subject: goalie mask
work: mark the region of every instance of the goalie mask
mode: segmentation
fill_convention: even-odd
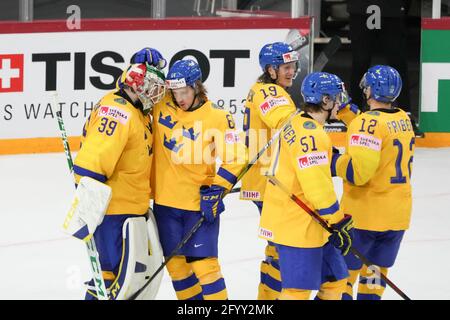
[[[165,76],[161,71],[154,67],[147,64],[132,64],[123,74],[120,82],[121,82],[126,86],[134,90],[134,91],[143,105],[143,113],[148,114],[154,105],[163,99],[165,95]]]

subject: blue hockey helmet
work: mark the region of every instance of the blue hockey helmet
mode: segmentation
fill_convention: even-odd
[[[324,72],[314,72],[307,75],[304,79],[301,86],[301,93],[306,103],[310,103],[320,105],[322,101],[323,96],[329,96],[334,102],[339,98],[341,102],[343,100],[343,96],[342,96],[345,92],[343,81],[336,75]]]
[[[175,89],[182,88],[188,86],[195,87],[195,82],[202,79],[202,75],[200,67],[196,61],[188,59],[176,61],[169,70],[168,74],[166,78],[166,82],[168,89]]]
[[[389,66],[381,65],[377,65],[370,68],[364,75],[361,80],[360,85],[361,89],[371,88],[371,92],[370,97],[377,101],[387,103],[395,101],[399,95],[401,91],[402,87],[402,82],[401,77],[397,70]]]
[[[291,46],[285,43],[281,42],[276,42],[264,45],[260,51],[259,56],[259,62],[263,72],[267,71],[266,70],[267,66],[272,66],[278,68],[282,64],[293,62],[297,62],[297,65],[299,60],[299,56],[298,52],[293,50]]]

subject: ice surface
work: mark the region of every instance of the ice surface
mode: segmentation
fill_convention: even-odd
[[[83,281],[91,277],[85,247],[81,242],[64,235],[61,230],[62,223],[68,208],[74,187],[73,181],[68,171],[64,153],[0,156],[0,213],[2,219],[0,225],[0,299],[81,299],[84,295]],[[414,157],[413,178],[413,215],[411,227],[404,238],[396,264],[389,273],[389,278],[413,299],[450,299],[450,279],[446,274],[450,268],[450,148],[432,149],[418,148]],[[258,217],[257,208],[251,202],[238,200],[238,194],[228,195],[225,201],[226,211],[222,216],[219,255],[230,299],[256,299],[259,279],[259,265],[264,253],[265,242],[257,237]],[[175,299],[175,294],[166,271],[157,299]],[[398,295],[388,287],[384,299],[399,299]],[[342,189],[340,181],[336,178],[335,185],[340,195]]]

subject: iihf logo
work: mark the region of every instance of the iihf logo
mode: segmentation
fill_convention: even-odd
[[[0,92],[23,92],[23,54],[2,54],[0,57]]]

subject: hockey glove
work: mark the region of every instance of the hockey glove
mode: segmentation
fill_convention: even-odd
[[[352,99],[349,97],[348,97],[339,105],[337,113],[338,111],[338,115],[339,113],[342,109],[345,109],[349,104],[349,108],[348,109],[355,114],[358,114],[358,106],[352,103]]]
[[[152,48],[146,47],[135,53],[131,59],[132,64],[133,63],[147,63],[159,69],[162,69],[166,67],[167,63],[167,62],[163,57],[161,53],[157,50]]]
[[[225,191],[225,188],[215,185],[210,186],[212,187],[206,186],[202,186],[200,189],[200,207],[202,214],[205,218],[208,223],[213,223],[217,216],[225,210],[224,204],[222,198]]]
[[[333,233],[329,236],[329,240],[336,248],[341,250],[343,256],[347,255],[352,245],[353,231],[353,221],[351,215],[345,215],[343,219],[337,223],[332,225]]]

